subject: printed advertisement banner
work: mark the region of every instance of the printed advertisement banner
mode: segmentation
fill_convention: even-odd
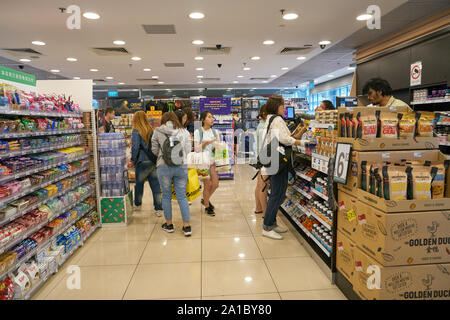
[[[7,80],[13,82],[19,83],[35,87],[36,85],[36,78],[33,74],[29,74],[15,70],[1,66],[0,67],[0,79]]]
[[[200,98],[199,105],[200,103],[200,112],[204,111],[205,110],[211,111],[214,115],[230,115],[231,113],[231,98]]]

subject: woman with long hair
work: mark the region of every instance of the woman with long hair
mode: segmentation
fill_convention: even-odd
[[[180,109],[179,109],[175,111],[175,113],[177,117],[179,122],[182,126],[183,128],[187,128],[187,115],[184,110]]]
[[[188,201],[186,195],[186,190],[188,179],[188,170],[186,164],[186,159],[187,155],[191,150],[191,143],[190,136],[187,130],[183,128],[174,112],[168,112],[163,114],[161,121],[161,126],[155,129],[155,132],[152,138],[152,153],[157,156],[157,175],[162,188],[162,205],[166,222],[162,226],[163,230],[170,233],[174,232],[174,228],[172,218],[172,184],[174,187],[181,213],[183,222],[183,226],[182,230],[185,236],[190,236],[192,232],[190,224],[190,211]],[[174,145],[174,150],[182,151],[182,158],[178,159],[179,152],[171,152],[170,159],[178,165],[170,165],[164,161],[168,158],[163,156],[164,146],[167,139],[169,139],[170,145]],[[176,140],[180,144],[175,144]]]
[[[210,198],[219,186],[219,179],[214,162],[214,149],[213,144],[215,141],[219,141],[219,136],[216,130],[212,129],[214,122],[213,114],[209,111],[203,111],[200,116],[200,119],[202,123],[202,127],[194,132],[194,137],[195,151],[197,152],[204,151],[209,153],[210,159],[212,164],[210,166],[210,177],[203,180],[203,198],[201,202],[205,207],[206,213],[211,216],[215,216],[214,207],[210,201]]]
[[[256,204],[255,209],[255,214],[262,214],[263,219],[267,207],[268,185],[267,176],[261,175],[260,169],[257,176],[257,184],[255,190],[255,200]],[[261,150],[264,136],[264,129],[267,117],[267,106],[265,103],[260,109],[258,117],[260,120],[256,130],[256,158]]]
[[[148,180],[153,196],[154,212],[159,218],[161,215],[162,207],[161,190],[156,170],[156,161],[157,159],[151,151],[151,138],[154,130],[149,121],[144,111],[139,111],[134,114],[132,121],[132,145],[131,160],[129,167],[135,166],[135,199],[134,203],[137,209],[141,208],[145,181]]]
[[[284,166],[281,170],[279,166],[278,168],[279,163],[268,168],[263,167],[261,171],[261,175],[270,175],[270,193],[264,218],[262,235],[270,238],[279,240],[284,238],[279,233],[287,232],[286,228],[277,225],[276,218],[278,211],[286,196],[286,191],[288,183],[288,167]],[[281,96],[271,96],[267,102],[267,117],[264,129],[265,135],[265,140],[264,145],[269,144],[273,138],[277,138],[279,143],[277,149],[281,147],[285,149],[290,148],[294,145],[301,145],[300,134],[292,136],[290,131],[282,117],[285,112],[284,101]],[[279,157],[278,151],[272,156]]]

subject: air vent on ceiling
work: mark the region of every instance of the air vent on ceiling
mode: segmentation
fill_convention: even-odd
[[[184,63],[164,63],[164,66],[167,67],[184,67]]]
[[[260,78],[256,77],[254,78],[250,78],[250,80],[261,81],[267,81],[270,79],[268,78]]]
[[[5,48],[1,49],[3,50],[14,56],[19,57],[27,57],[31,55],[42,55],[42,53],[36,51],[30,48]]]
[[[97,82],[107,82],[103,79],[95,79],[92,81]]]
[[[144,29],[147,34],[176,34],[175,25],[142,25]]]
[[[219,49],[218,49],[215,47],[201,47],[199,48],[198,49],[198,53],[202,55],[227,55],[231,54],[231,47],[222,47]]]
[[[220,81],[220,78],[204,78],[201,80],[206,81]]]
[[[312,47],[307,46],[304,47],[289,47],[283,48],[280,52],[280,54],[306,54],[310,53],[313,49]]]
[[[97,54],[103,56],[113,56],[124,55],[128,55],[129,53],[125,48],[121,47],[99,47],[97,48],[92,48],[93,51]]]

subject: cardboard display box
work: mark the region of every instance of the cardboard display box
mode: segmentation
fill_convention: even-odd
[[[353,192],[361,186],[361,164],[363,161],[372,162],[377,162],[381,163],[384,162],[399,163],[403,160],[412,161],[420,161],[443,162],[448,158],[438,150],[431,150],[427,151],[421,150],[413,150],[411,151],[394,151],[372,152],[366,152],[352,151],[351,160],[349,167],[347,181],[347,185],[338,184],[338,187],[342,190],[349,192]],[[450,174],[447,174],[447,180],[450,186]]]
[[[354,259],[354,251],[357,249],[355,243],[346,236],[340,231],[338,230],[337,234],[336,251],[336,267],[339,271],[349,282],[353,284],[354,278],[354,266],[355,268]]]
[[[375,151],[398,150],[431,150],[439,148],[438,139],[437,137],[424,137],[408,138],[402,137],[398,138],[371,138],[367,139],[355,138],[348,138],[338,137],[337,140],[338,143],[352,143],[353,145],[352,150],[357,151]]]
[[[357,247],[354,252],[355,266],[353,288],[356,293],[363,299],[370,300],[450,300],[450,264],[437,264],[410,266],[392,267],[384,267]],[[375,286],[378,279],[379,289]]]
[[[385,213],[358,200],[355,205],[355,209],[357,226],[353,228],[351,238],[357,245],[361,249],[384,266],[394,266],[441,263],[450,263],[450,210],[444,211],[413,212],[403,213]]]
[[[357,199],[353,196],[339,190],[338,193],[338,201],[337,224],[337,229],[351,239],[354,239],[354,235],[356,231],[358,224],[356,215],[358,210],[357,207]]]

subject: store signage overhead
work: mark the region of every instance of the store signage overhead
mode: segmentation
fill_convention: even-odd
[[[410,86],[414,86],[421,85],[422,71],[422,63],[423,62],[419,61],[412,64],[411,63],[410,74]]]
[[[1,66],[0,67],[0,80],[5,80],[9,81],[23,84],[31,86],[36,86],[36,78],[34,75],[22,72],[8,68]]]

